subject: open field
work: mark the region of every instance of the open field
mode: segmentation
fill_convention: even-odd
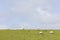
[[[49,31],[51,30],[0,30],[0,40],[60,40],[60,30],[53,30],[54,32],[54,34],[50,34]],[[42,33],[44,34],[39,34],[40,31],[44,32]]]

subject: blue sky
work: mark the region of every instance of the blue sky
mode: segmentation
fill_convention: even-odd
[[[36,28],[45,29],[60,29],[60,7],[59,3],[60,5],[60,0],[0,0],[0,28],[34,28],[38,29]]]

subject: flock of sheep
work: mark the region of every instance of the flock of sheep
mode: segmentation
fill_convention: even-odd
[[[51,34],[54,34],[54,32],[52,31],[48,32]],[[40,33],[39,31],[39,34],[43,34],[42,30]]]

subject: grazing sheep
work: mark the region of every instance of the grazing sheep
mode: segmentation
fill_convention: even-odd
[[[43,32],[39,32],[39,34],[43,34]]]
[[[48,32],[51,34],[54,34],[54,32],[52,31]]]

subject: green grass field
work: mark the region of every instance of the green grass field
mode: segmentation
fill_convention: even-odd
[[[54,32],[54,34],[49,34],[49,32],[50,30],[0,30],[0,40],[60,40],[60,30],[53,30]],[[41,31],[45,32],[43,34],[39,34],[40,31]]]

